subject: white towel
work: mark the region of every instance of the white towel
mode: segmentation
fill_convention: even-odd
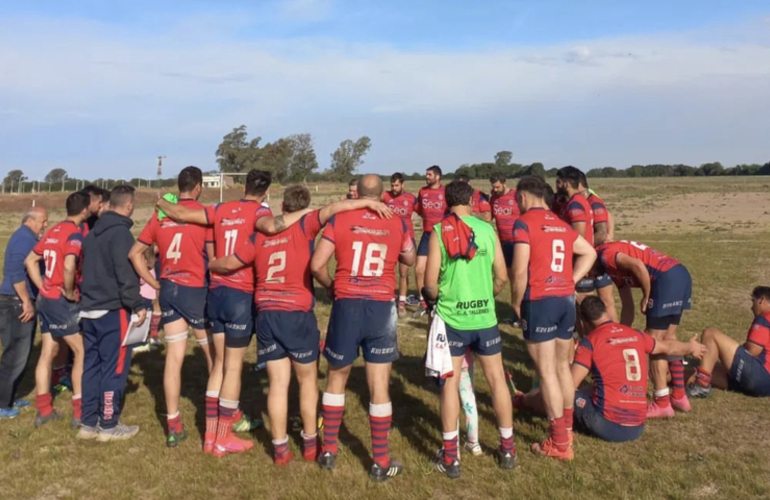
[[[425,365],[426,371],[426,376],[437,377],[444,379],[453,376],[453,369],[452,358],[448,342],[445,322],[441,319],[439,315],[434,312],[429,332]]]

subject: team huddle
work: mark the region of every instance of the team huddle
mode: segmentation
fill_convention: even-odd
[[[345,198],[312,211],[309,189],[297,184],[284,189],[280,215],[274,215],[265,202],[272,181],[269,172],[253,170],[247,174],[243,198],[209,206],[197,202],[202,192],[202,170],[188,166],[178,175],[178,194],[157,200],[157,210],[135,240],[131,233],[135,191],[129,186],[71,194],[66,201],[67,218],[44,233],[24,262],[31,282],[40,291],[37,306],[43,340],[36,370],[36,427],[61,418],[53,408],[52,387],[58,382],[62,353],[71,352],[72,427],[80,438],[103,442],[132,438],[140,428],[119,421],[133,346],[124,342],[130,329],[150,322],[148,344],[157,343],[162,330],[165,346],[164,389],[167,420],[166,445],[175,448],[188,437],[179,405],[189,331],[205,356],[208,373],[203,451],[218,457],[249,451],[255,443],[236,434],[254,426],[239,408],[244,356],[255,334],[259,362],[265,362],[269,384],[267,406],[275,465],[287,465],[294,457],[289,445],[289,387],[293,371],[298,381],[303,459],[334,470],[347,384],[354,361],[363,356],[368,387],[373,481],[385,481],[403,473],[403,464],[391,457],[389,443],[393,412],[390,394],[391,365],[398,360],[398,319],[407,315],[409,272],[413,267],[419,298],[413,318],[428,318],[425,369],[440,382],[443,445],[433,460],[436,470],[453,479],[461,476],[459,413],[466,413],[466,451],[481,455],[473,382],[473,366],[478,362],[489,385],[500,437],[495,457],[501,469],[515,468],[514,408],[547,416],[549,437],[531,447],[535,454],[562,460],[573,460],[574,430],[616,443],[640,438],[647,418],[669,418],[691,410],[689,399],[709,396],[713,387],[739,391],[752,396],[770,396],[770,287],[757,287],[752,294],[753,323],[743,346],[712,327],[683,343],[676,338],[683,313],[691,307],[692,279],[680,261],[639,242],[615,239],[614,218],[578,168],[567,166],[558,171],[555,191],[542,177],[523,176],[513,189],[499,173],[490,178],[490,196],[472,187],[466,177],[444,184],[439,166],[427,168],[425,186],[415,195],[404,190],[404,176],[394,173],[387,192],[379,175],[366,175],[352,183]],[[530,392],[512,391],[503,361],[503,344],[494,298],[508,288],[514,316],[503,320],[520,327],[537,374]],[[314,312],[314,281],[324,288],[332,306],[327,333],[322,337]],[[329,365],[319,411],[318,364],[322,352]],[[631,328],[636,309],[647,318],[644,332]],[[700,359],[696,372],[687,377],[684,357]],[[422,218],[422,235],[417,240],[412,215]],[[634,303],[633,288],[641,290],[641,303]],[[648,402],[648,373],[654,388]],[[619,314],[615,302],[615,287],[621,300]]]

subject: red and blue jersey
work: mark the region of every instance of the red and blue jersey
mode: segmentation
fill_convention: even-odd
[[[495,221],[499,238],[503,242],[513,242],[514,224],[521,214],[516,196],[516,190],[510,188],[507,192],[501,195],[493,195],[491,199],[492,216]]]
[[[316,210],[305,215],[298,222],[279,234],[271,236],[255,233],[237,248],[234,254],[237,259],[247,266],[252,264],[256,277],[255,303],[259,311],[269,310],[288,311],[310,311],[314,304],[314,296],[310,263],[316,236],[320,233],[322,227],[319,217],[320,211]]]
[[[475,215],[491,212],[491,206],[487,195],[478,190],[474,189],[473,194],[470,201],[470,205],[472,209],[472,213]]]
[[[400,253],[410,252],[415,246],[413,235],[409,232],[405,222],[401,218],[381,219],[373,212],[366,208],[334,215],[329,221],[323,233],[323,238],[334,244],[337,264],[334,280],[335,299],[361,299],[377,301],[393,301],[396,283],[395,271]]]
[[[527,210],[514,224],[514,244],[526,244],[530,246],[527,289],[525,297],[529,300],[537,300],[548,297],[566,297],[575,294],[575,285],[573,277],[573,245],[579,236],[576,231],[550,211],[540,208]]]
[[[236,248],[249,241],[250,237],[255,233],[255,225],[260,218],[273,215],[271,210],[255,200],[244,200],[231,201],[206,207],[205,212],[209,225],[207,241],[214,243],[215,255],[217,259],[234,254]],[[232,273],[222,275],[211,272],[210,288],[222,286],[250,293],[254,292],[254,273],[252,268],[243,268]]]
[[[415,209],[422,218],[423,224],[423,233],[431,233],[435,224],[441,221],[448,212],[448,207],[445,198],[445,186],[440,186],[434,189],[426,186],[421,188],[418,194]]]
[[[383,195],[383,201],[392,211],[406,222],[408,230],[412,233],[414,233],[412,215],[416,209],[417,205],[417,199],[414,194],[403,191],[397,196],[394,196],[392,192],[386,191]]]
[[[585,232],[584,237],[593,247],[594,243],[594,213],[587,199],[581,193],[575,193],[561,209],[560,218],[574,227],[574,224],[582,222],[585,223]]]
[[[654,351],[656,343],[651,336],[618,323],[608,322],[598,327],[581,340],[575,355],[574,362],[589,369],[593,382],[593,404],[607,420],[624,426],[638,426],[644,423],[647,411],[648,355]]]
[[[160,222],[155,213],[137,238],[144,245],[151,246],[154,242],[157,246],[160,259],[160,279],[168,280],[178,285],[193,287],[202,287],[206,286],[207,258],[205,251],[205,244],[207,240],[208,227],[192,224],[178,223],[166,217]],[[180,199],[178,203],[190,209],[197,210],[205,210],[204,206],[192,199]]]
[[[81,255],[83,238],[82,229],[72,221],[66,220],[57,224],[42,237],[32,250],[43,259],[44,265],[43,288],[39,290],[41,296],[51,299],[57,299],[61,297],[60,287],[64,287],[64,260],[69,255],[73,255],[79,259]]]
[[[609,212],[603,200],[593,193],[589,193],[587,200],[590,206],[593,211],[594,219],[594,225],[600,223],[609,223]]]
[[[619,241],[606,243],[597,248],[598,257],[604,270],[618,287],[628,286],[637,288],[641,286],[633,275],[620,269],[617,264],[617,255],[621,253],[642,261],[649,273],[652,282],[663,273],[680,264],[679,261],[638,242],[623,240]]]
[[[770,351],[770,312],[763,315],[756,316],[748,332],[747,341],[760,346],[762,350],[758,357],[758,358],[762,363],[765,370],[770,374],[770,355],[768,355],[768,351]]]

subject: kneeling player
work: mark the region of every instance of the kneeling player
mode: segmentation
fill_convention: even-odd
[[[708,347],[708,351],[697,369],[695,381],[687,386],[687,392],[690,397],[704,398],[710,396],[712,387],[741,392],[749,396],[760,397],[770,396],[770,332],[770,287],[761,286],[755,288],[752,293],[752,312],[755,316],[744,344],[740,345],[733,339],[713,328],[708,328],[702,333],[701,342]]]
[[[640,310],[646,317],[646,332],[658,340],[676,340],[676,331],[684,311],[691,308],[692,281],[688,270],[677,260],[640,243],[630,241],[607,242],[596,250],[599,256],[597,273],[607,273],[618,287],[622,303],[621,322],[629,326],[633,323],[634,308],[631,288],[641,288],[643,294]],[[684,367],[682,358],[677,356],[665,357],[656,355],[651,361],[651,371],[654,387],[654,399],[648,407],[648,417],[674,417],[674,410],[687,412],[691,409],[684,387]],[[669,395],[667,375],[670,369],[673,392]]]
[[[274,447],[274,460],[277,465],[286,465],[294,457],[289,449],[287,431],[288,393],[293,365],[300,387],[300,410],[303,422],[303,457],[314,462],[317,457],[317,430],[316,412],[318,396],[316,363],[320,336],[313,310],[314,301],[310,261],[315,238],[332,215],[342,211],[366,208],[386,212],[385,205],[376,201],[363,199],[340,201],[305,215],[297,223],[275,237],[257,233],[236,248],[234,253],[211,262],[209,270],[226,275],[253,264],[256,276],[256,291],[254,298],[257,307],[258,355],[260,361],[266,361],[269,381],[268,410]],[[296,185],[285,189],[283,197],[283,213],[290,214],[305,210],[310,202],[310,193],[304,186]],[[220,424],[214,453],[219,456],[234,448],[227,443],[237,438],[231,437],[230,425]],[[227,419],[229,409],[221,407],[219,419]]]

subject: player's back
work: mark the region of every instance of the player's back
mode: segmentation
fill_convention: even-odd
[[[255,253],[254,260],[257,284],[256,283],[255,300],[259,310],[310,311],[314,304],[312,276],[310,269],[310,263],[316,237],[320,232],[322,227],[319,217],[319,210],[304,215],[298,222],[279,234],[272,236],[256,233],[252,238]]]
[[[593,193],[589,193],[587,200],[590,206],[593,211],[594,220],[594,224],[609,223],[609,212],[603,200],[599,197]]]
[[[417,209],[423,220],[423,232],[431,233],[434,225],[442,220],[447,211],[447,206],[445,198],[445,187],[441,185],[438,189],[433,189],[426,186],[419,191],[417,202]]]
[[[529,210],[518,218],[514,226],[514,239],[516,243],[528,243],[530,247],[530,257],[528,273],[528,284],[526,296],[529,300],[536,300],[548,297],[562,297],[571,296],[575,291],[575,286],[573,278],[573,244],[579,235],[570,226],[550,211],[538,208]]]
[[[625,240],[606,243],[598,248],[597,252],[603,263],[612,277],[614,274],[621,275],[616,263],[617,254],[621,253],[642,261],[647,269],[650,275],[653,280],[663,273],[680,264],[678,260],[638,242]]]
[[[146,245],[157,244],[160,261],[160,279],[168,280],[178,285],[193,287],[203,287],[206,283],[206,275],[207,267],[206,263],[205,246],[207,235],[207,228],[199,225],[173,222],[168,216],[159,222],[156,213],[139,236],[138,240]],[[192,199],[179,199],[179,204],[191,209],[204,209],[203,205]]]
[[[34,248],[35,253],[43,258],[44,266],[43,287],[40,291],[40,295],[47,298],[58,299],[61,295],[60,287],[64,286],[64,262],[67,255],[75,255],[79,257],[83,239],[81,229],[72,221],[66,220],[56,224],[45,234]]]
[[[504,242],[508,242],[513,241],[513,230],[514,224],[520,215],[520,211],[516,197],[516,190],[512,189],[502,195],[492,195],[491,202],[492,214],[495,220],[500,240]]]
[[[470,201],[471,208],[474,215],[489,212],[491,211],[491,209],[489,201],[489,197],[484,193],[479,190],[474,189],[473,194]]]
[[[648,380],[648,354],[654,349],[655,341],[649,336],[632,328],[616,323],[609,322],[595,329],[581,341],[574,361],[585,366],[586,353],[580,350],[588,349],[592,351],[590,370],[594,384],[593,400],[596,406],[608,420],[619,424],[633,426],[643,424],[646,418],[647,400],[646,396]]]
[[[417,197],[413,194],[403,190],[398,196],[394,196],[390,191],[386,191],[383,196],[383,202],[397,215],[405,221],[409,230],[413,231],[412,215],[415,209]]]
[[[222,258],[232,254],[244,242],[248,241],[255,232],[255,224],[260,217],[272,215],[271,210],[255,200],[242,199],[225,202],[217,205],[206,207],[206,213],[209,223],[214,225],[212,231],[216,258]],[[211,287],[224,286],[251,293],[254,289],[254,274],[252,269],[244,268],[234,272],[223,275],[211,273]]]
[[[338,214],[331,218],[324,231],[324,237],[335,244],[335,255],[337,263],[334,281],[335,299],[361,299],[381,301],[393,301],[396,282],[395,271],[400,252],[408,248],[407,241],[412,239],[402,218],[380,219],[376,213],[366,209],[361,209]]]

